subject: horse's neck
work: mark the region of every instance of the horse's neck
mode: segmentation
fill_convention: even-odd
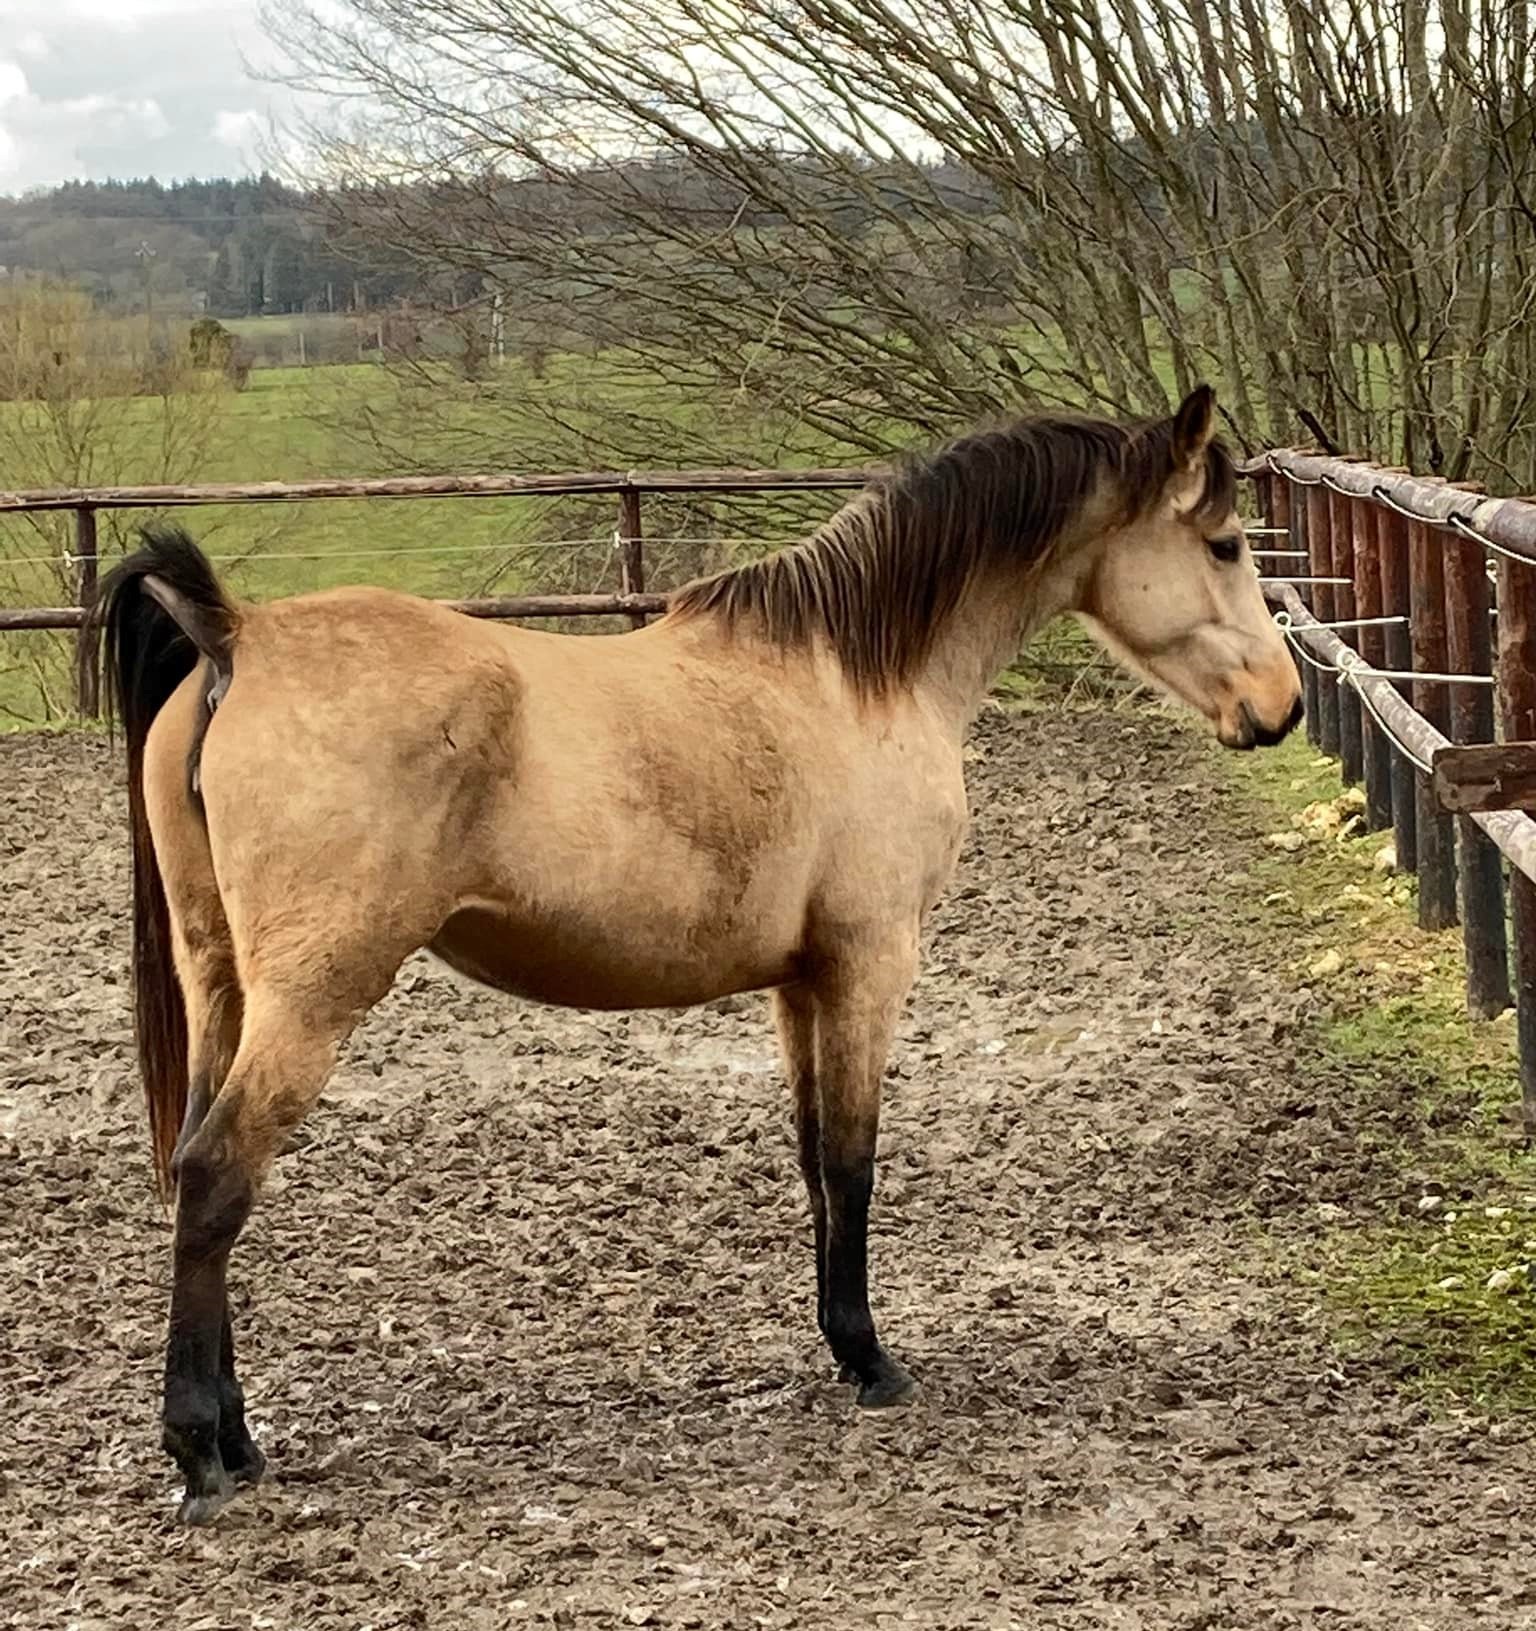
[[[979,580],[951,613],[933,644],[917,686],[961,732],[974,720],[999,673],[1016,657],[1022,644],[1053,618],[1079,604],[1088,568],[1082,558],[1068,558],[1027,574]]]

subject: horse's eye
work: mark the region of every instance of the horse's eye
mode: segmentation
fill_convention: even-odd
[[[1230,535],[1212,539],[1207,542],[1210,552],[1217,561],[1224,563],[1234,563],[1240,558],[1242,543],[1240,536]]]

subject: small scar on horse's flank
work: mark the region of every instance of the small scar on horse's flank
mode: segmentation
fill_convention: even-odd
[[[456,751],[456,744],[447,726],[445,724],[442,728],[442,732],[444,739],[451,750]]]

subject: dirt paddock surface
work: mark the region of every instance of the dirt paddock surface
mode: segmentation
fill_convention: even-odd
[[[1257,1221],[1303,1236],[1316,1205],[1369,1191],[1346,1087],[1305,1076],[1287,1049],[1301,999],[1235,951],[1212,890],[1253,848],[1209,746],[1161,719],[1078,714],[983,720],[970,770],[977,819],[960,874],[935,922],[889,1077],[874,1239],[877,1317],[924,1390],[910,1409],[859,1414],[815,1337],[809,1233],[765,1005],[755,997],[696,1012],[607,1017],[522,1008],[419,960],[364,1027],[238,1248],[232,1276],[243,1381],[270,1477],[203,1532],[173,1526],[177,1480],[156,1446],[168,1231],[150,1195],[125,989],[127,884],[118,765],[95,739],[0,738],[0,1627],[64,1630],[495,1631],[514,1626],[1183,1628],[1498,1628],[1536,1625],[1536,1587],[1517,1534],[1536,1470],[1526,1437],[1430,1419],[1362,1364],[1341,1365],[1300,1307],[1250,1271]]]

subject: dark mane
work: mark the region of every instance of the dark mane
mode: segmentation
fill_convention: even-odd
[[[1119,520],[1129,520],[1155,501],[1174,471],[1172,419],[1128,427],[1101,419],[1026,418],[960,438],[931,456],[906,461],[838,512],[807,541],[750,564],[689,584],[672,596],[671,616],[712,614],[730,624],[747,624],[769,641],[791,648],[824,637],[860,690],[879,692],[906,681],[922,665],[940,628],[971,585],[994,565],[1042,564],[1084,506],[1105,490]],[[1201,519],[1225,515],[1235,504],[1236,472],[1227,451],[1214,442],[1207,451],[1204,489],[1197,504]]]

